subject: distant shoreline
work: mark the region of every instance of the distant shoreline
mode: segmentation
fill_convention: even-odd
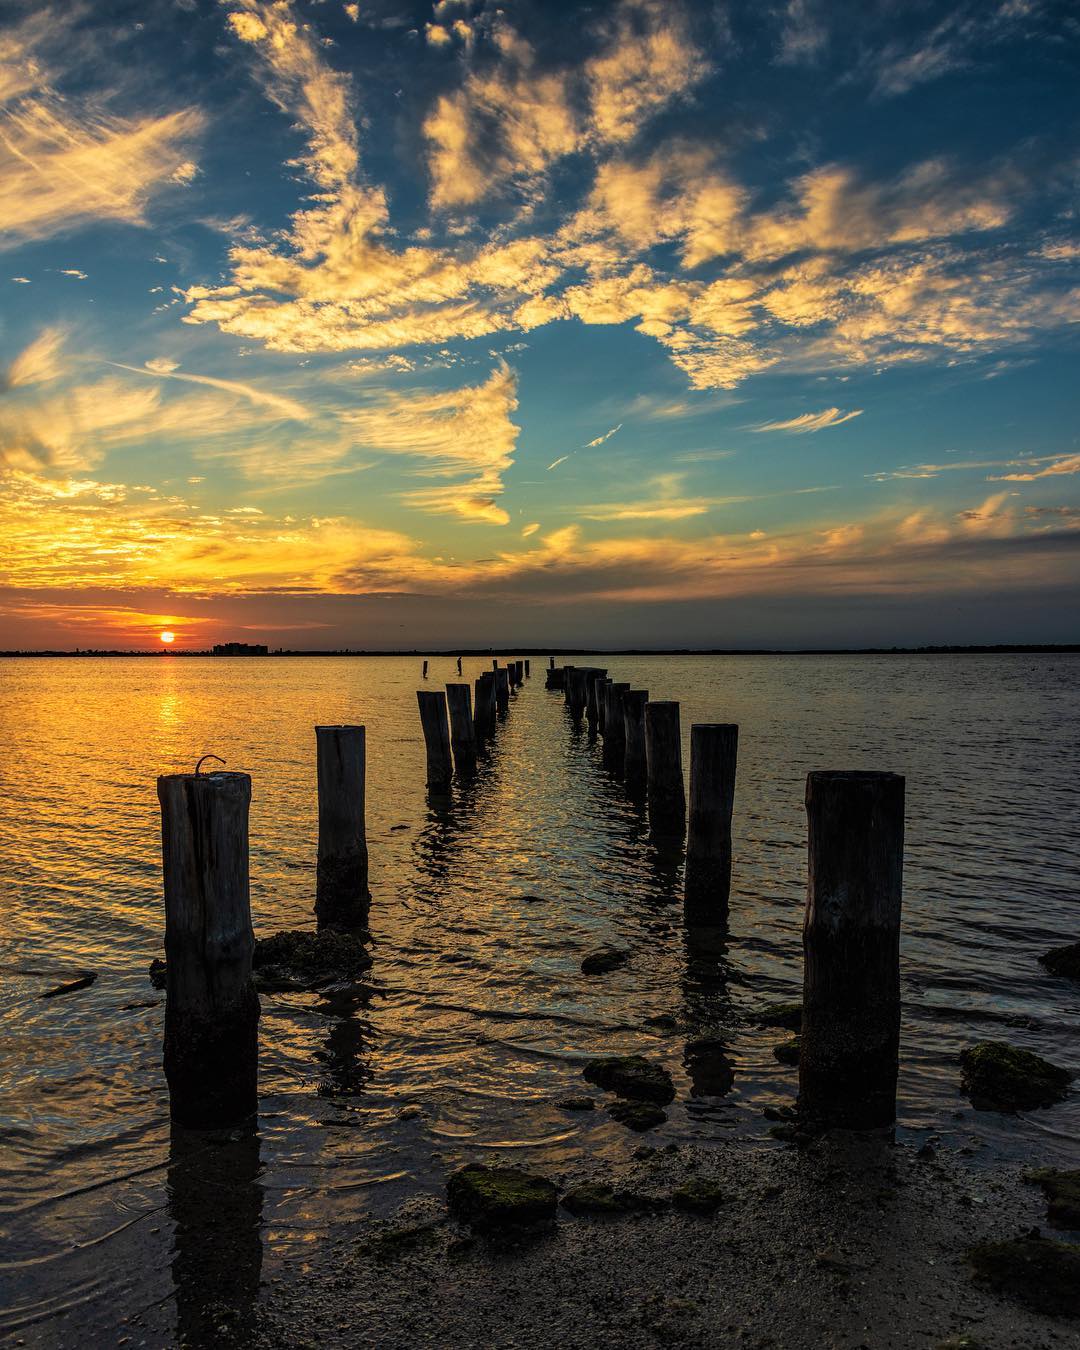
[[[584,655],[622,656],[813,656],[930,655],[1075,654],[1080,652],[1080,643],[1063,644],[1030,644],[932,645],[908,647],[820,648],[771,649],[767,648],[617,648],[512,648],[353,650],[347,649],[274,650],[264,654],[230,654],[214,657],[220,660],[266,660],[285,657],[442,657],[450,658],[505,657],[570,657]],[[171,659],[215,656],[208,649],[190,650],[84,650],[20,650],[0,651],[0,658],[121,658],[136,657]]]

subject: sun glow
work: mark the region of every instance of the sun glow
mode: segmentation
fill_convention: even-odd
[[[167,645],[173,643],[175,640],[176,635],[173,631],[165,630],[159,634],[161,642]]]

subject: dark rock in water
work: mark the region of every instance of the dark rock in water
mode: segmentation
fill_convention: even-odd
[[[636,1101],[621,1099],[613,1102],[607,1108],[609,1115],[619,1123],[636,1132],[643,1132],[666,1122],[668,1117],[661,1107],[650,1102]]]
[[[967,1254],[976,1278],[1036,1311],[1053,1316],[1080,1317],[1080,1248],[1049,1239],[1029,1237],[977,1246]]]
[[[1080,941],[1070,945],[1052,950],[1039,957],[1039,961],[1053,974],[1080,981]]]
[[[735,1075],[734,1068],[726,1054],[726,1044],[719,1039],[704,1037],[687,1042],[685,1054],[685,1063],[692,1082],[692,1093],[697,1096],[720,1096],[726,1094],[734,1084]]]
[[[1024,1172],[1024,1179],[1040,1185],[1048,1202],[1048,1219],[1054,1226],[1069,1229],[1080,1229],[1080,1170],[1061,1170],[1053,1168],[1041,1168]]]
[[[672,1202],[675,1208],[687,1212],[703,1215],[712,1215],[723,1202],[724,1196],[719,1186],[705,1178],[697,1177],[689,1180],[678,1187],[672,1194]]]
[[[801,1046],[800,1038],[796,1036],[785,1042],[779,1043],[773,1047],[773,1055],[780,1063],[788,1065],[799,1065]]]
[[[673,1016],[669,1014],[661,1014],[645,1018],[645,1025],[663,1031],[678,1029],[678,1020]]]
[[[801,1029],[803,1006],[800,1001],[793,1002],[779,1002],[766,1005],[756,1013],[755,1020],[759,1026],[778,1028],[797,1032]]]
[[[583,1071],[584,1077],[599,1086],[620,1096],[640,1101],[656,1102],[662,1105],[672,1101],[676,1095],[670,1073],[660,1066],[651,1063],[640,1055],[599,1058],[588,1063]]]
[[[763,1116],[770,1121],[793,1121],[797,1119],[797,1113],[794,1107],[785,1103],[775,1104],[771,1103],[765,1105],[762,1111]]]
[[[1032,1052],[1017,1048],[1003,1042],[987,1041],[968,1047],[961,1052],[962,1086],[976,1106],[1003,1111],[1012,1111],[1050,1105],[1065,1099],[1072,1076],[1070,1072],[1055,1065]]]
[[[153,959],[149,968],[149,977],[151,985],[156,989],[165,990],[167,981],[166,976],[166,961],[159,959]]]
[[[358,1250],[377,1261],[390,1262],[431,1245],[436,1241],[438,1224],[434,1223],[423,1223],[405,1227],[387,1227],[360,1243]]]
[[[39,995],[40,998],[51,998],[68,994],[89,987],[95,983],[97,976],[95,972],[89,972],[75,980],[59,985]]]
[[[625,964],[629,958],[629,954],[625,950],[608,947],[604,947],[586,955],[581,962],[581,971],[586,974],[603,974],[618,968]]]
[[[529,1227],[554,1219],[557,1203],[557,1189],[551,1182],[544,1178],[517,1168],[494,1167],[472,1164],[460,1169],[449,1178],[447,1188],[449,1209],[456,1217],[479,1228],[498,1229]]]
[[[256,939],[252,961],[253,981],[257,989],[265,992],[332,991],[351,998],[362,997],[367,991],[356,982],[374,963],[363,944],[371,937],[366,931],[346,932],[332,929],[318,931],[286,930],[266,938]],[[155,988],[165,989],[167,981],[167,963],[156,958],[150,965],[150,981]]]
[[[578,1112],[593,1111],[595,1107],[595,1102],[593,1098],[586,1096],[568,1096],[557,1101],[555,1105],[561,1109],[568,1111]]]
[[[589,1182],[573,1187],[562,1199],[563,1206],[574,1214],[614,1215],[653,1210],[663,1207],[663,1203],[633,1191],[617,1189],[605,1182]]]

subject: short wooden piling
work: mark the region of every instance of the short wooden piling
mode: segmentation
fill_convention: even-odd
[[[462,658],[459,656],[456,661],[456,669],[458,676],[462,676]]]
[[[418,702],[426,750],[426,780],[429,790],[436,792],[445,792],[449,790],[452,777],[452,767],[446,696],[442,691],[417,691]]]
[[[685,899],[688,909],[719,921],[726,916],[729,902],[732,860],[731,826],[736,778],[738,727],[733,724],[693,724],[691,729],[690,778],[690,803],[685,876]]]
[[[248,830],[251,779],[246,773],[170,774],[156,780],[161,812],[165,918],[166,996],[163,1067],[169,1084],[171,1118],[187,1127],[212,1128],[234,1125],[256,1114],[259,1001],[251,979],[254,940],[250,916]]]
[[[427,660],[424,660],[422,666],[422,678],[426,679],[428,675],[429,664]]]
[[[809,874],[804,934],[804,1007],[801,1039],[799,1110],[806,1118],[833,1126],[859,1129],[891,1125],[895,1120],[900,1014],[899,945],[902,893],[905,778],[888,772],[810,772],[806,788]]]
[[[507,668],[500,667],[494,672],[495,676],[494,685],[495,689],[496,709],[499,714],[505,715],[509,707],[509,678]]]
[[[644,715],[645,706],[648,701],[648,691],[629,689],[623,694],[624,776],[628,789],[637,790],[645,785],[647,774]]]
[[[477,761],[477,740],[472,709],[471,686],[466,683],[451,684],[447,683],[446,692],[450,726],[451,745],[455,770],[460,776],[475,773]]]
[[[622,774],[624,767],[625,743],[623,697],[630,689],[630,684],[622,682],[614,682],[608,688],[605,704],[606,722],[603,755],[606,766],[615,773]]]
[[[530,659],[526,658],[523,663],[524,677],[527,679],[531,678]]]
[[[587,667],[574,667],[570,674],[569,706],[571,715],[574,721],[580,721],[585,707],[585,698]]]
[[[599,712],[597,700],[597,685],[605,679],[607,673],[605,669],[597,668],[591,668],[586,677],[586,702],[585,713],[590,729],[595,734],[599,719]]]
[[[318,845],[315,911],[319,927],[353,929],[365,926],[370,899],[365,814],[366,773],[366,732],[363,725],[316,726],[318,810]]]
[[[563,680],[564,701],[569,706],[570,702],[572,677],[574,669],[573,665],[567,665],[562,668]]]
[[[564,670],[556,667],[555,658],[551,657],[550,664],[546,676],[546,688],[556,690],[564,688]]]
[[[494,676],[493,672],[485,672],[476,679],[474,690],[474,726],[478,740],[494,734],[496,723],[495,691]]]
[[[682,838],[685,830],[685,792],[682,769],[679,703],[671,701],[649,701],[645,707],[645,731],[648,799],[651,831],[656,838],[668,841]]]

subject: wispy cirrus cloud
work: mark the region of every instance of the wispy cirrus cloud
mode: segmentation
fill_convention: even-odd
[[[991,476],[991,481],[1014,482],[1028,482],[1046,478],[1071,475],[1080,473],[1080,454],[1073,454],[1062,457],[1043,457],[1025,462],[1043,466],[1038,468],[1017,468],[1014,472]],[[1024,461],[1013,461],[1013,463],[1024,463]]]
[[[241,382],[203,375],[181,372],[172,362],[166,363],[172,368],[164,368],[163,363],[151,360],[143,367],[134,366],[119,362],[110,362],[113,366],[141,376],[179,381],[221,390],[228,393],[237,395],[255,405],[272,411],[286,419],[304,421],[310,418],[311,413],[304,405],[293,399]]]
[[[756,432],[781,432],[789,434],[809,434],[840,425],[862,415],[863,409],[857,409],[844,412],[835,406],[816,413],[804,413],[789,419],[758,424],[750,429]]]

